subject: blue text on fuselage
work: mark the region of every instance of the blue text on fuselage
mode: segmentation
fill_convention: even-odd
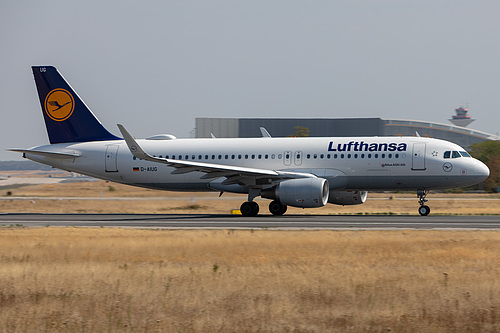
[[[339,144],[335,145],[333,141],[330,141],[328,148],[328,151],[336,151],[340,152],[349,151],[407,151],[407,143],[366,143],[363,141],[359,142],[355,141],[350,141],[349,143]]]

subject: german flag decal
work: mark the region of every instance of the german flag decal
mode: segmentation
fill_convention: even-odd
[[[140,171],[139,167],[133,167],[133,171],[136,172],[136,171]]]

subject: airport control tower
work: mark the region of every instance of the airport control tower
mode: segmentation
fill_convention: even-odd
[[[470,117],[472,116],[467,115],[468,109],[461,106],[459,108],[455,109],[456,115],[453,115],[451,119],[448,120],[456,126],[466,127],[467,126],[475,120]]]

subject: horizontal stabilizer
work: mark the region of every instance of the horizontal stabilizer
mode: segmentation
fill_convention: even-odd
[[[53,157],[58,158],[73,158],[81,156],[80,154],[76,153],[69,153],[53,152],[43,151],[24,149],[9,149],[9,151],[17,152],[25,154],[32,154],[36,155]]]

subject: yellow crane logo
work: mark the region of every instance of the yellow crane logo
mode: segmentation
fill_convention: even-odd
[[[74,110],[74,99],[72,95],[67,90],[60,88],[56,88],[48,93],[45,99],[45,111],[50,118],[55,121],[63,121],[69,118],[72,114]]]

